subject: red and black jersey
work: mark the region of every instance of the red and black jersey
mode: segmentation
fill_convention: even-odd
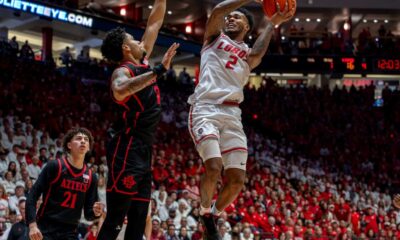
[[[128,135],[132,135],[140,139],[145,143],[150,145],[153,143],[155,132],[161,116],[160,92],[155,78],[152,84],[138,92],[125,98],[123,101],[118,101],[113,98],[116,103],[121,107],[121,119],[117,122],[122,122],[124,126],[120,126],[115,130],[124,132]],[[151,71],[148,65],[136,65],[130,62],[126,62],[120,66],[128,69],[132,77],[140,75],[145,73]]]
[[[74,225],[78,225],[82,212],[83,208],[86,219],[91,220],[95,218],[93,210],[94,203],[98,200],[97,185],[97,178],[86,165],[81,169],[77,169],[70,164],[67,159],[49,161],[42,171],[32,188],[28,196],[26,206],[26,218],[28,224],[35,221],[39,222],[44,221],[63,224]],[[36,202],[43,193],[43,201],[37,213],[36,212]]]

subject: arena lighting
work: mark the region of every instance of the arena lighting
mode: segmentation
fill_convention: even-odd
[[[384,22],[387,23],[390,21],[386,19],[385,18]]]
[[[281,39],[284,40],[286,39],[285,36],[282,36]]]
[[[189,23],[187,26],[186,24],[185,31],[187,34],[191,34],[193,30],[191,25]]]
[[[301,20],[299,18],[295,18],[295,22],[299,22]]]
[[[383,75],[377,74],[368,74],[367,73],[366,78],[373,79],[379,79],[377,80],[383,79],[392,80],[396,80],[400,79],[400,75],[385,75],[381,74]]]
[[[121,8],[120,11],[120,15],[122,16],[126,16],[126,8]]]
[[[149,5],[148,8],[151,9],[154,7],[151,5]]]
[[[170,11],[167,11],[167,13],[168,15],[172,15],[172,11],[168,10]]]
[[[363,22],[366,23],[369,21],[367,19],[363,19]]]
[[[321,22],[321,19],[319,18],[315,21],[320,22]]]
[[[343,78],[362,78],[362,75],[360,74],[345,74],[344,73]]]
[[[307,17],[306,22],[310,22],[311,20],[312,19],[308,18]]]
[[[44,5],[28,2],[30,1],[14,0],[0,0],[0,8],[2,6],[26,12],[45,17],[75,24],[87,27],[92,27],[93,23],[93,18],[88,17],[83,15],[70,12],[60,9],[52,7],[48,7]]]
[[[378,23],[378,20],[376,19],[373,20],[374,23]]]
[[[351,30],[350,29],[350,25],[347,21],[345,22],[343,27],[345,31]]]

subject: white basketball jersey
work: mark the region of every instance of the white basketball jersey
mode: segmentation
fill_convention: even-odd
[[[209,45],[204,47],[201,53],[201,59],[199,83],[196,87],[194,92],[189,98],[188,103],[192,104],[197,103],[202,103],[221,104],[225,101],[234,101],[239,103],[243,101],[243,87],[247,84],[250,73],[250,68],[247,62],[247,59],[250,49],[246,44],[237,42],[231,39],[225,34],[221,33],[221,35]]]

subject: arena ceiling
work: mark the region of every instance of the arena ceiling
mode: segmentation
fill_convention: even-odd
[[[372,33],[376,34],[379,27],[383,25],[388,29],[392,30],[394,34],[400,35],[400,0],[312,0],[298,0],[298,9],[295,17],[290,23],[286,24],[282,27],[283,35],[288,31],[290,25],[294,24],[299,29],[304,27],[305,31],[314,32],[322,32],[326,27],[331,31],[336,31],[343,25],[345,20],[351,17],[353,24],[353,36],[357,36],[360,31],[365,27],[369,27]],[[10,29],[10,35],[14,34],[21,36],[20,40],[31,38],[31,43],[39,48],[41,44],[41,31],[42,27],[51,27],[54,31],[54,41],[53,50],[60,51],[67,45],[71,46],[79,42],[97,48],[104,33],[100,32],[95,34],[89,29],[66,23],[54,21],[46,21],[36,16],[24,13],[17,16],[12,10],[0,8],[0,28],[5,27]],[[221,0],[167,0],[167,10],[172,12],[166,16],[165,22],[171,24],[179,24],[191,22],[208,15],[214,6]],[[80,3],[82,10],[87,9],[88,3],[97,4],[98,9],[115,9],[131,3],[135,3],[137,7],[143,7],[144,22],[150,12],[149,6],[153,4],[154,0],[81,0]],[[262,22],[263,14],[260,6],[254,3],[247,6],[255,15],[258,23]],[[96,56],[99,57],[98,51]]]

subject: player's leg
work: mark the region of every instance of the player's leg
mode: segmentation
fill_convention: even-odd
[[[208,104],[203,105],[196,105],[191,108],[189,115],[189,131],[195,143],[198,152],[203,161],[205,168],[205,172],[201,178],[200,185],[201,208],[200,209],[200,219],[205,228],[205,238],[209,240],[212,239],[220,239],[215,220],[211,212],[211,207],[212,201],[217,185],[217,183],[220,178],[223,165],[222,162],[222,158],[219,143],[219,129],[223,127],[218,116],[219,110],[216,106]]]
[[[150,202],[149,204],[148,211],[146,219],[145,234],[145,236],[146,240],[149,240],[151,236],[152,226],[151,209],[151,207],[152,203]]]
[[[137,185],[138,192],[133,198],[132,196],[132,201],[131,206],[128,212],[128,223],[127,225],[124,240],[142,240],[145,230],[148,214],[150,202],[151,192],[151,183],[152,179],[151,172],[149,171],[144,174],[142,178],[137,177],[137,181],[138,187]]]
[[[220,124],[218,116],[218,111],[217,106],[206,104],[204,105],[195,105],[191,107],[189,115],[189,121],[188,125],[191,136],[196,146],[198,152],[203,161],[205,168],[205,172],[201,178],[200,184],[201,206],[200,214],[202,215],[210,211],[211,204],[215,191],[222,169],[222,158],[219,143],[219,130]]]
[[[235,151],[237,152],[233,152],[223,155],[225,171],[225,184],[222,190],[219,194],[218,198],[215,204],[215,209],[213,209],[213,214],[218,215],[235,200],[243,188],[245,180],[246,175],[246,171],[243,169],[238,169],[243,165],[227,165],[226,162],[237,162],[240,164],[238,160],[242,159],[241,163],[245,163],[245,159],[247,159],[247,152]]]
[[[146,226],[146,221],[148,209],[149,201],[133,201],[130,209],[128,213],[128,223],[127,225],[124,239],[127,240],[142,240],[144,235],[144,231]]]
[[[131,201],[130,196],[120,194],[113,192],[108,192],[106,200],[107,202],[107,212],[106,217],[101,227],[100,231],[98,235],[97,240],[115,240],[121,230],[123,225],[124,219],[131,205]]]
[[[205,171],[201,178],[200,185],[201,207],[205,209],[211,208],[212,201],[217,185],[218,180],[220,179],[223,166],[223,164],[220,152],[218,140],[214,139],[208,139],[198,145],[199,154],[204,160]]]
[[[240,118],[241,112],[239,108],[225,107],[226,114],[227,114],[223,131],[221,131],[221,150],[225,175],[224,179],[225,185],[219,195],[213,210],[213,214],[218,215],[229,205],[234,201],[242,189],[244,185],[246,174],[246,166],[248,154],[247,153],[247,141]]]
[[[201,178],[200,185],[201,208],[200,213],[200,220],[205,227],[205,240],[215,240],[220,239],[215,219],[211,211],[211,207],[212,201],[222,169],[222,158],[218,157],[214,158],[204,158],[207,159],[204,163],[205,167],[205,172]],[[209,140],[204,143],[216,146],[218,142],[217,140]],[[209,147],[209,149],[215,149],[215,147]],[[218,150],[219,153],[219,147]]]

